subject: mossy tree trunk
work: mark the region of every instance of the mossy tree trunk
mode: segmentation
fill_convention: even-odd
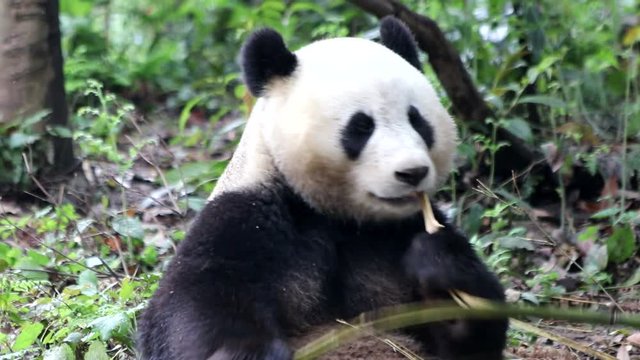
[[[56,126],[66,126],[68,122],[68,112],[64,87],[63,66],[59,20],[59,0],[0,0],[0,70],[0,121],[0,125],[26,117],[45,109],[50,111],[45,124]],[[72,169],[75,163],[71,138],[53,138],[52,143],[53,151],[49,163],[56,173],[66,172]],[[35,131],[44,132],[44,126],[39,126]],[[49,153],[35,155],[48,158]]]

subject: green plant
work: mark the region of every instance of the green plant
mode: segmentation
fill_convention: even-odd
[[[41,111],[25,118],[20,118],[4,123],[0,123],[0,168],[4,169],[0,173],[0,185],[5,184],[20,187],[27,185],[29,181],[29,175],[35,174],[44,167],[49,162],[40,155],[45,153],[46,144],[41,140],[43,137],[42,133],[38,130],[42,127],[41,123],[48,115],[50,111]]]
[[[99,352],[105,356],[107,349],[114,349],[110,344],[119,344],[120,351],[131,352],[135,316],[156,288],[158,276],[151,272],[139,277],[117,275],[114,271],[122,266],[119,255],[109,251],[102,255],[92,255],[92,251],[83,244],[88,239],[100,240],[90,235],[102,226],[94,221],[80,216],[71,203],[45,209],[31,216],[16,218],[0,217],[0,238],[7,242],[0,242],[0,323],[11,330],[8,335],[4,331],[0,337],[0,356],[13,357],[25,357],[43,353],[48,348],[47,352],[69,352],[80,353],[93,360]],[[103,232],[103,239],[110,239],[113,232],[123,236],[140,237],[135,226],[127,225],[127,218],[114,218],[112,231]],[[8,245],[26,234],[34,246],[29,249]],[[155,265],[153,250],[144,249],[137,259]],[[74,238],[81,241],[67,241]]]
[[[97,106],[87,106],[79,109],[74,120],[75,129],[72,137],[80,147],[82,153],[86,156],[102,158],[117,163],[123,168],[130,167],[135,156],[135,147],[128,156],[119,151],[118,142],[122,132],[125,120],[133,112],[133,108],[130,104],[119,105],[114,94],[104,93],[102,84],[94,80],[88,80],[86,89],[84,93],[86,97],[93,97],[97,102]]]

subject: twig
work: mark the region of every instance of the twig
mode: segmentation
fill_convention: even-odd
[[[126,277],[130,277],[129,271],[128,270],[128,266],[123,252],[120,245],[120,241],[117,239],[113,242],[116,249],[117,251],[121,260],[123,269],[125,273]]]
[[[545,330],[535,326],[516,319],[511,319],[510,323],[513,327],[554,341],[579,351],[595,358],[602,360],[616,360],[615,358],[607,354],[588,347],[574,340]]]
[[[114,271],[102,258],[103,257],[98,257],[98,258],[102,264],[115,279],[119,281],[121,277],[116,273]]]
[[[383,338],[378,336],[372,333],[367,334],[371,336],[377,340],[391,347],[394,351],[398,352],[408,359],[413,360],[423,360],[422,358],[410,350],[403,346],[395,343],[391,340],[387,338]],[[356,329],[360,326],[354,325],[344,320],[337,319],[336,322]]]
[[[148,159],[147,159],[141,152],[137,154],[146,162],[154,168],[157,173],[160,177],[164,187],[170,188],[170,187],[162,170],[153,162],[152,162]],[[183,215],[181,212],[176,200],[175,199],[171,191],[170,190],[167,194],[171,202],[174,207],[173,211],[177,214],[181,216]]]
[[[54,275],[76,278],[79,276],[77,275],[68,273],[60,272],[55,270],[43,269],[10,269],[9,271],[17,275],[22,275],[22,273],[27,272],[37,272],[49,274]]]
[[[43,193],[47,198],[46,202],[48,202],[51,204],[58,205],[60,204],[56,202],[54,197],[50,194],[48,192],[44,187],[34,175],[32,171],[32,168],[27,158],[25,153],[22,153],[22,155],[25,166],[27,173],[32,180],[36,185]]]

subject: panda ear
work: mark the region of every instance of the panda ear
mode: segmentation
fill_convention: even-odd
[[[418,52],[414,38],[407,26],[403,22],[396,18],[390,15],[385,17],[381,20],[380,33],[381,43],[385,46],[399,55],[416,68],[422,71],[421,65],[418,56]]]
[[[250,35],[244,44],[241,53],[241,57],[240,61],[244,80],[250,92],[257,97],[261,96],[267,85],[276,77],[286,77],[293,73],[297,65],[297,58],[292,52],[288,50],[280,34],[270,28],[266,28],[257,31]]]

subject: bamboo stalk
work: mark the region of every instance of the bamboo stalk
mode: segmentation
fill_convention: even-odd
[[[640,315],[556,308],[552,307],[529,307],[516,305],[495,303],[487,301],[483,308],[462,308],[452,302],[445,302],[425,308],[423,304],[411,304],[382,310],[383,316],[378,316],[382,311],[377,311],[360,315],[360,319],[374,319],[359,323],[358,326],[331,331],[320,337],[296,351],[294,359],[299,360],[308,360],[313,359],[361,336],[371,334],[371,331],[387,331],[424,324],[455,319],[501,319],[509,317],[516,318],[531,317],[606,325],[617,324],[640,329]],[[358,323],[356,319],[352,324]]]

